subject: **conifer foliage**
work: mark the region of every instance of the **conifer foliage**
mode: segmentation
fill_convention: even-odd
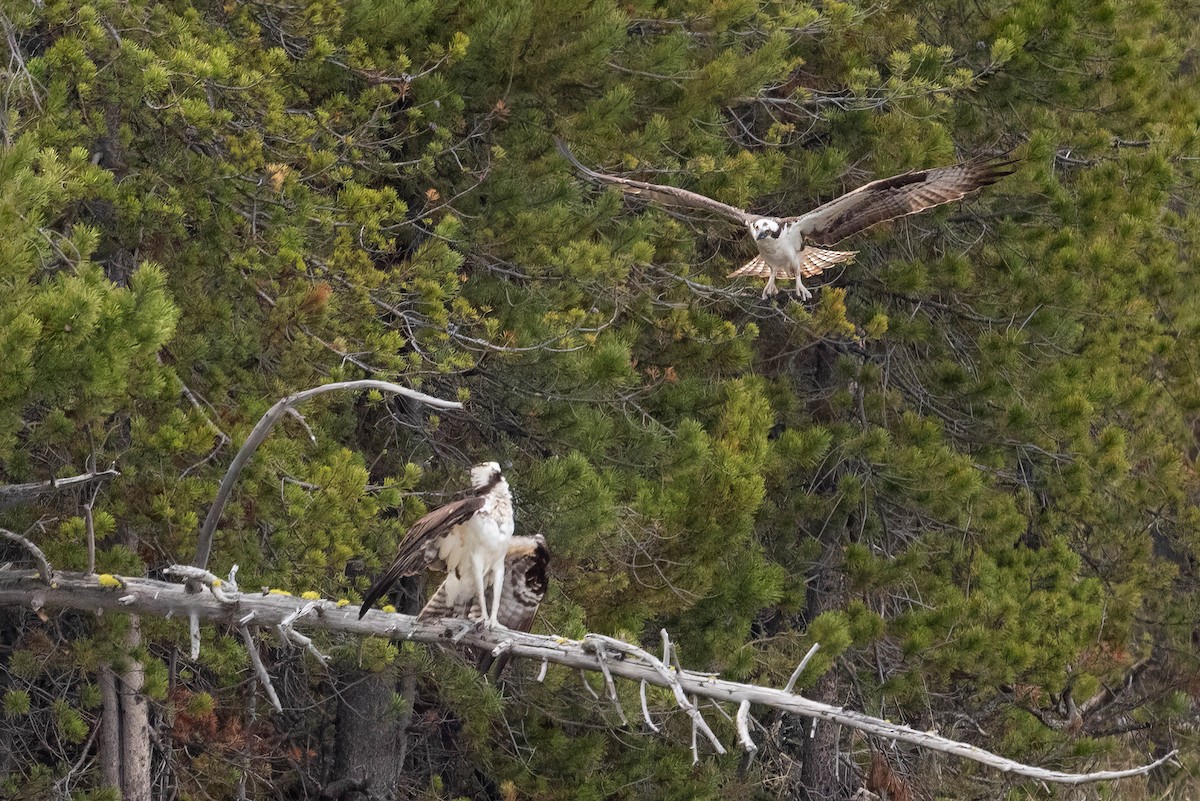
[[[797,685],[818,700],[930,729],[1051,768],[1081,770],[1183,748],[1183,770],[1098,791],[1119,798],[1186,798],[1195,769],[1200,481],[1196,478],[1200,305],[1194,9],[1174,0],[839,3],[315,0],[305,3],[16,0],[0,11],[0,526],[36,541],[57,569],[98,573],[151,576],[194,557],[198,526],[239,443],[280,396],[333,381],[375,377],[464,402],[463,411],[436,412],[377,394],[321,396],[279,424],[245,471],[221,519],[208,567],[250,586],[357,601],[408,525],[463,485],[463,468],[477,461],[509,462],[520,534],[544,534],[554,559],[537,629],[574,637],[590,630],[650,646],[667,627],[687,667],[779,687],[814,641],[822,645]],[[571,672],[513,662],[498,688],[456,654],[406,644],[328,638],[329,666],[284,643],[208,626],[193,660],[187,621],[55,613],[0,609],[0,796],[113,798],[124,786],[161,798],[848,798],[863,786],[898,797],[1021,797],[1045,791],[936,757],[755,709],[762,750],[754,764],[706,753],[691,767],[688,719],[651,691],[661,733],[626,725]],[[863,235],[856,263],[820,279],[812,303],[771,303],[723,276],[751,255],[743,230],[718,219],[640,204],[580,181],[552,145],[559,135],[589,164],[766,213],[795,213],[874,178],[980,155],[1019,157],[1019,172],[975,199]],[[120,683],[137,674],[152,746],[143,785],[110,772],[103,745]],[[274,678],[284,712],[265,703],[246,657],[253,646]],[[0,560],[25,565],[26,553],[4,542]],[[617,686],[629,710],[640,704],[633,686]],[[716,719],[717,734],[733,743],[734,723]],[[416,608],[420,586],[392,600]]]

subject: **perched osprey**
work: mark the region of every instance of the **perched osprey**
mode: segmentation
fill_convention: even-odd
[[[415,522],[402,539],[392,566],[368,589],[359,613],[360,618],[400,577],[418,574],[426,569],[446,570],[455,582],[455,607],[476,600],[481,609],[487,609],[486,588],[489,584],[504,586],[505,563],[514,529],[513,506],[509,487],[497,463],[490,462],[474,466],[470,472],[472,488],[468,495],[430,512]],[[481,615],[492,628],[499,625],[501,594],[495,594],[489,615]]]
[[[591,180],[618,185],[625,193],[645,196],[655,201],[710,211],[746,225],[759,251],[759,255],[728,277],[753,276],[768,278],[763,298],[777,294],[776,279],[796,278],[796,292],[806,301],[812,294],[802,283],[803,278],[817,275],[833,265],[852,260],[857,253],[824,249],[816,245],[830,245],[879,223],[957,200],[1014,172],[1013,161],[965,161],[954,165],[910,172],[871,182],[800,216],[781,218],[756,215],[697,193],[671,186],[648,183],[597,172],[584,166],[576,159],[562,140],[555,138],[559,151],[574,167]]]
[[[531,628],[538,608],[545,594],[548,582],[547,571],[550,555],[542,535],[532,536],[514,536],[509,542],[502,588],[500,592],[498,621],[506,628],[528,632]],[[483,608],[462,579],[450,574],[417,616],[421,620],[451,617],[479,620],[483,618]],[[487,672],[494,659],[489,651],[479,651],[477,665],[481,672]],[[508,660],[508,654],[502,654],[497,662],[496,676],[502,672]],[[496,593],[496,586],[492,584],[492,592]]]

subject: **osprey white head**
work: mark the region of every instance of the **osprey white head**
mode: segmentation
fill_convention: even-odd
[[[492,461],[479,464],[471,468],[470,473],[472,488],[476,490],[484,489],[497,482],[501,475],[501,470],[500,465],[496,462]]]
[[[752,237],[756,241],[769,237],[778,237],[782,230],[779,222],[775,219],[764,217],[754,219],[748,225]]]

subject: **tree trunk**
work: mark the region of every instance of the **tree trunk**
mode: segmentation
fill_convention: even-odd
[[[394,702],[396,683],[395,672],[390,669],[379,672],[359,671],[343,675],[338,688],[337,734],[335,747],[334,782],[346,780],[356,785],[365,782],[371,796],[388,799],[396,797],[403,773],[406,735],[411,713],[398,714]]]
[[[796,755],[802,766],[799,777],[799,786],[792,788],[791,797],[805,801],[839,801],[852,797],[857,781],[837,764],[840,757],[839,739],[842,729],[836,722],[804,717],[800,719],[803,729],[798,738],[799,745]],[[818,574],[811,583],[806,608],[806,617],[809,622],[826,610],[838,607],[842,594],[841,573],[831,567],[817,567]],[[836,706],[844,702],[842,682],[836,668],[829,671],[804,693],[807,698]],[[831,553],[828,547],[822,564],[828,564]]]
[[[16,622],[7,610],[0,609],[0,698],[5,695],[9,686],[9,678],[8,665],[17,637],[17,631]],[[7,726],[0,726],[0,776],[6,776],[13,767],[13,738],[16,728]]]
[[[126,641],[127,655],[120,665],[104,665],[100,672],[100,686],[103,704],[102,727],[99,747],[102,781],[105,786],[119,788],[123,801],[151,801],[150,729],[147,704],[142,692],[144,681],[144,666],[134,655],[141,644],[140,619],[131,614]]]
[[[841,727],[834,722],[801,717],[803,731],[798,739],[799,746],[795,755],[801,763],[798,786],[793,786],[791,796],[806,801],[841,801],[854,795],[856,781],[839,768]],[[830,526],[825,533],[822,558],[813,568],[814,574],[809,584],[804,615],[805,625],[809,624],[825,611],[839,608],[844,605],[845,598],[839,557],[849,537],[848,526]],[[814,383],[823,390],[833,389],[835,369],[839,354],[835,348],[823,343],[814,348]],[[823,676],[804,694],[811,699],[836,706],[845,702],[841,680],[836,666]],[[838,475],[830,475],[822,491],[833,493]],[[833,422],[837,420],[837,412],[822,409]]]
[[[397,684],[396,670],[390,668],[378,672],[350,670],[337,678],[338,700],[333,776],[328,786],[364,787],[373,797],[394,798],[403,776],[407,745],[407,734],[411,721],[416,688],[414,675],[406,674],[401,681],[404,709],[398,712],[395,703]],[[392,599],[396,608],[411,614],[419,609],[424,580],[417,578],[400,581]]]
[[[99,684],[103,702],[101,722],[101,732],[98,746],[103,787],[120,790],[121,786],[121,736],[120,703],[117,687],[117,679],[110,665],[105,664],[100,667]]]

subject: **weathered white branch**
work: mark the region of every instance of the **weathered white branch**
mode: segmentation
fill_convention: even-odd
[[[93,489],[90,498],[83,504],[87,547],[87,574],[95,574],[96,558],[96,547],[94,509],[101,488],[98,483]]]
[[[746,751],[751,760],[758,750],[757,746],[754,742],[749,732],[749,723],[750,701],[741,701],[736,717],[736,724],[739,739]]]
[[[372,610],[359,620],[356,607],[323,600],[311,602],[280,594],[224,593],[224,601],[214,593],[189,594],[184,585],[143,578],[122,577],[123,588],[112,589],[101,586],[97,577],[76,573],[56,573],[52,585],[24,570],[1,570],[0,575],[0,605],[78,609],[93,612],[97,610],[159,616],[195,614],[201,620],[217,622],[238,628],[238,621],[252,612],[256,626],[277,626],[312,602],[311,613],[293,619],[295,628],[432,643],[450,643],[450,634],[458,629],[449,621],[418,621],[411,616]],[[977,747],[819,702],[783,690],[723,680],[708,674],[667,669],[664,663],[636,646],[599,635],[588,635],[588,642],[475,626],[461,639],[464,645],[491,651],[505,640],[513,641],[507,652],[518,657],[551,662],[580,670],[601,672],[595,650],[603,645],[624,658],[607,660],[611,675],[668,688],[680,693],[741,705],[744,701],[861,730],[872,735],[970,759],[1006,772],[1045,782],[1073,785],[1144,775],[1173,757],[1175,751],[1148,765],[1124,770],[1077,774],[1043,769],[1007,759]],[[694,705],[684,697],[685,709]],[[701,732],[707,724],[696,723]]]
[[[315,601],[311,601],[301,609],[286,618],[276,627],[282,640],[289,644],[297,644],[304,647],[322,664],[326,664],[330,661],[330,657],[324,654],[316,647],[311,638],[296,631],[293,625],[294,621],[309,614],[314,610],[316,605]]]
[[[820,643],[814,643],[791,675],[783,690],[788,693],[792,692],[800,676],[811,659],[816,654],[820,647]]]
[[[692,766],[698,765],[700,759],[698,745],[698,738],[697,734],[698,730],[698,726],[697,719],[693,717],[692,720],[690,745],[693,758]]]
[[[70,477],[39,482],[8,485],[0,485],[0,508],[12,506],[29,500],[43,494],[60,491],[121,475],[114,467],[103,471],[86,473]]]
[[[623,726],[628,726],[628,722],[617,692],[608,663],[607,657],[603,648],[599,648],[595,652],[606,686],[607,692],[609,697],[616,709],[619,717]]]
[[[582,684],[595,701],[599,701],[599,695],[591,686],[588,680],[586,670],[580,667],[579,673]]]
[[[231,602],[231,598],[227,596],[222,588],[224,582],[218,577],[205,569],[193,566],[175,565],[164,570],[164,574],[180,576],[185,579],[198,582],[208,587],[215,597],[223,603]]]
[[[703,718],[696,704],[688,699],[680,679],[684,671],[676,670],[673,674],[668,666],[639,647],[600,634],[587,634],[584,642],[593,641],[627,656],[631,656],[649,665],[655,672],[659,679],[655,684],[671,688],[678,704],[691,718],[694,726],[703,731],[719,754],[727,753],[724,747]],[[665,643],[670,643],[665,629],[661,632]],[[664,651],[668,650],[669,646],[664,646]]]
[[[660,731],[659,727],[654,723],[650,715],[647,699],[647,682],[643,679],[640,683],[640,688],[639,692],[641,707],[644,719],[650,729],[656,733]]]
[[[389,382],[374,380],[356,380],[332,383],[309,389],[284,397],[273,405],[262,417],[252,430],[232,461],[219,487],[218,491],[202,525],[197,542],[197,552],[192,565],[202,568],[206,567],[211,549],[212,539],[226,504],[239,475],[256,450],[266,438],[273,425],[284,416],[292,413],[293,407],[313,397],[333,391],[346,390],[373,389],[404,396],[436,408],[449,409],[462,409],[461,403],[441,399]]]
[[[190,614],[189,620],[190,658],[194,661],[199,659],[201,648],[201,633],[199,619],[195,614]],[[131,596],[124,596],[127,598]]]
[[[248,656],[263,687],[269,699],[276,711],[282,713],[283,707],[274,688],[267,670],[257,650],[257,646],[247,626],[241,626],[240,631],[247,650]]]

